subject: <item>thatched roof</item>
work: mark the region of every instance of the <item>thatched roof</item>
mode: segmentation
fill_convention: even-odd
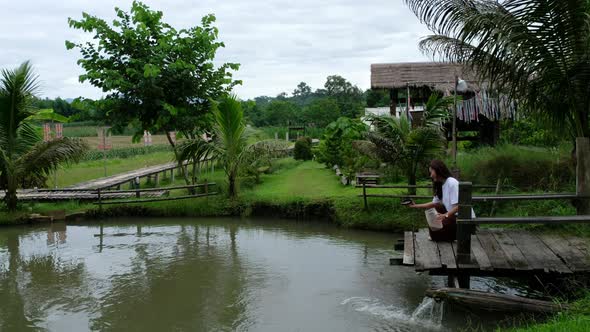
[[[471,74],[469,70],[462,65],[449,63],[425,62],[412,62],[406,63],[371,64],[371,88],[401,88],[423,86],[430,86],[437,90],[444,91],[450,91],[454,90],[455,75],[467,81],[470,90],[479,90],[479,85],[475,79],[475,75]]]

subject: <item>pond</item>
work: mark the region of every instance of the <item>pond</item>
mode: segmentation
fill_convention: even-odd
[[[76,225],[55,223],[36,227],[25,226],[0,229],[0,331],[27,331],[38,330],[61,331],[382,331],[412,331],[453,330],[470,326],[495,328],[497,319],[484,318],[477,313],[451,312],[446,308],[440,324],[441,306],[423,299],[426,288],[444,285],[444,279],[415,274],[412,268],[387,264],[393,253],[393,245],[401,235],[342,229],[328,224],[269,219],[169,219],[121,219]],[[492,279],[479,279],[472,283],[479,288],[493,287],[515,292],[515,288]]]

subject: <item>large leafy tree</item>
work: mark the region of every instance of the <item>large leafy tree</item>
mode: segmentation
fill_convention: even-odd
[[[463,63],[472,66],[474,72],[496,89],[520,101],[526,110],[547,116],[559,128],[568,129],[579,137],[589,137],[590,88],[590,3],[586,0],[426,0],[405,0],[409,7],[434,33],[421,41],[420,46],[424,51],[447,61]]]
[[[288,122],[298,122],[299,120],[300,107],[295,103],[289,100],[285,100],[275,99],[266,106],[263,111],[263,117],[265,125],[278,126],[286,126]]]
[[[332,98],[323,98],[321,99],[317,99],[313,101],[302,110],[301,118],[304,122],[309,124],[313,124],[317,127],[323,128],[332,122],[337,120],[341,116],[340,110],[338,104],[336,100]]]
[[[364,106],[364,94],[361,90],[343,77],[338,75],[332,75],[327,77],[326,82],[324,85],[326,95],[335,99],[337,102],[342,115],[351,118],[356,118],[360,113]],[[318,93],[324,93],[323,91]]]
[[[83,141],[66,138],[58,139],[44,143],[32,123],[37,119],[53,118],[51,113],[46,111],[37,111],[33,108],[34,94],[38,88],[37,79],[29,63],[25,62],[15,70],[3,70],[0,80],[0,188],[6,190],[5,202],[9,210],[14,211],[17,206],[17,198],[16,191],[19,186],[42,185],[50,172],[54,171],[61,163],[74,162],[79,160],[88,148]]]
[[[178,30],[162,21],[163,12],[150,10],[145,4],[134,1],[129,13],[115,7],[117,18],[110,24],[101,18],[84,13],[81,20],[68,19],[70,27],[92,33],[95,42],[81,43],[66,41],[66,48],[78,48],[83,56],[77,63],[87,72],[80,76],[80,81],[90,83],[107,93],[104,102],[109,109],[108,116],[112,126],[125,126],[137,119],[136,138],[146,130],[153,132],[178,130],[187,137],[195,137],[210,127],[212,116],[210,112],[211,101],[230,91],[239,81],[233,80],[231,70],[238,70],[239,64],[227,63],[216,66],[214,61],[217,50],[225,45],[218,38],[218,29],[214,26],[215,16],[210,14],[202,18],[200,26]],[[169,136],[170,145],[175,145]]]

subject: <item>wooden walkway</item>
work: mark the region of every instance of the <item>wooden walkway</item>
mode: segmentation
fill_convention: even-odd
[[[46,201],[69,200],[98,200],[98,195],[96,190],[80,191],[69,191],[65,190],[49,191],[37,191],[33,189],[26,189],[17,191],[18,200],[25,201]],[[127,193],[112,193],[104,192],[100,195],[105,199],[119,199],[136,197],[136,194],[131,192]],[[142,192],[142,197],[159,198],[169,193],[165,190],[158,190],[160,191]],[[0,191],[0,200],[4,198],[6,192]]]
[[[421,229],[417,232],[405,232],[404,239],[403,265],[413,265],[417,271],[425,271],[432,275],[449,275],[466,274],[474,276],[513,276],[537,273],[556,275],[564,275],[590,272],[590,241],[579,237],[568,237],[552,234],[535,234],[523,230],[491,229],[478,229],[475,235],[471,235],[471,260],[466,264],[457,264],[457,242],[435,242],[428,239],[428,229]]]
[[[154,175],[178,168],[180,166],[175,162],[148,167],[140,168],[132,171],[121,173],[111,176],[100,178],[85,182],[79,183],[67,188],[74,189],[103,189],[115,187],[125,183],[133,181],[137,178]]]

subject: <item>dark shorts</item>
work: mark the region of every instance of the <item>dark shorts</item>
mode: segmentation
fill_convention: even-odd
[[[433,230],[429,228],[429,232],[430,236],[433,241],[454,241],[456,238],[456,215],[453,215],[443,219],[442,224],[443,224],[443,228],[439,230]],[[442,204],[438,204],[434,207],[438,213],[445,213],[447,212],[445,208]]]

